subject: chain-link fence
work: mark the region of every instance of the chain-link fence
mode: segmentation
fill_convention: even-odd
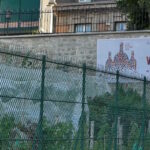
[[[125,76],[119,73],[110,73],[92,68],[85,65],[81,66],[56,62],[54,61],[47,60],[45,56],[41,57],[35,57],[3,52],[1,50],[0,55],[0,138],[0,149],[3,150],[89,150],[149,150],[150,144],[150,82],[145,78],[141,79]]]

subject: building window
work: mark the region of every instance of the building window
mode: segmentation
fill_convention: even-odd
[[[91,0],[79,0],[80,3],[85,2],[91,2]]]
[[[76,24],[75,27],[75,31],[76,33],[81,32],[91,32],[92,27],[91,24]]]
[[[127,23],[125,22],[116,22],[115,25],[115,30],[118,31],[126,31],[127,29]]]

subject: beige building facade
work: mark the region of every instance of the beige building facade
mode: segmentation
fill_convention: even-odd
[[[53,11],[54,7],[56,4],[55,0],[41,0],[40,3],[40,14],[39,25],[39,29],[40,33],[52,33],[53,31],[53,26],[54,16]]]
[[[113,0],[102,1],[92,2],[85,2],[63,3],[58,3],[54,0],[43,0],[41,4],[41,8],[40,27],[40,31],[46,33],[67,33],[88,32],[95,32],[116,31],[123,31],[127,29],[127,24],[126,26],[127,19],[126,14],[122,14],[118,9],[115,1]]]

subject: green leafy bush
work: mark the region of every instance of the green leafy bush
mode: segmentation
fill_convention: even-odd
[[[135,90],[129,88],[127,89],[122,86],[120,86],[118,92],[118,107],[116,107],[115,98],[115,92],[112,93],[114,94],[106,93],[100,97],[96,97],[93,99],[89,99],[88,102],[90,113],[90,120],[95,122],[94,130],[95,146],[95,150],[98,149],[109,149],[113,146],[114,142],[115,126],[115,121],[116,113],[119,121],[120,119],[120,123],[122,126],[122,149],[125,150],[131,150],[136,143],[140,143],[139,144],[140,147],[142,141],[140,140],[142,139],[141,134],[143,131],[145,137],[149,137],[149,134],[147,130],[148,124],[149,119],[150,121],[150,106],[147,102],[146,109],[145,128],[146,129],[142,130],[143,118],[143,113],[142,96]],[[147,148],[150,142],[149,140],[145,140],[144,144]]]

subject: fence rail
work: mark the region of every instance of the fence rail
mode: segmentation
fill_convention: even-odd
[[[13,53],[9,53],[0,51],[0,58],[1,62],[0,67],[0,148],[3,150],[12,148],[20,150],[24,149],[33,150],[50,150],[85,150],[89,149],[96,150],[100,149],[127,150],[135,149],[149,150],[150,138],[150,81],[144,77],[143,79],[135,78],[120,74],[119,72],[115,73],[104,72],[103,70],[94,69],[85,65],[81,66],[48,60],[45,56],[41,57],[34,57],[27,55],[22,55]]]

